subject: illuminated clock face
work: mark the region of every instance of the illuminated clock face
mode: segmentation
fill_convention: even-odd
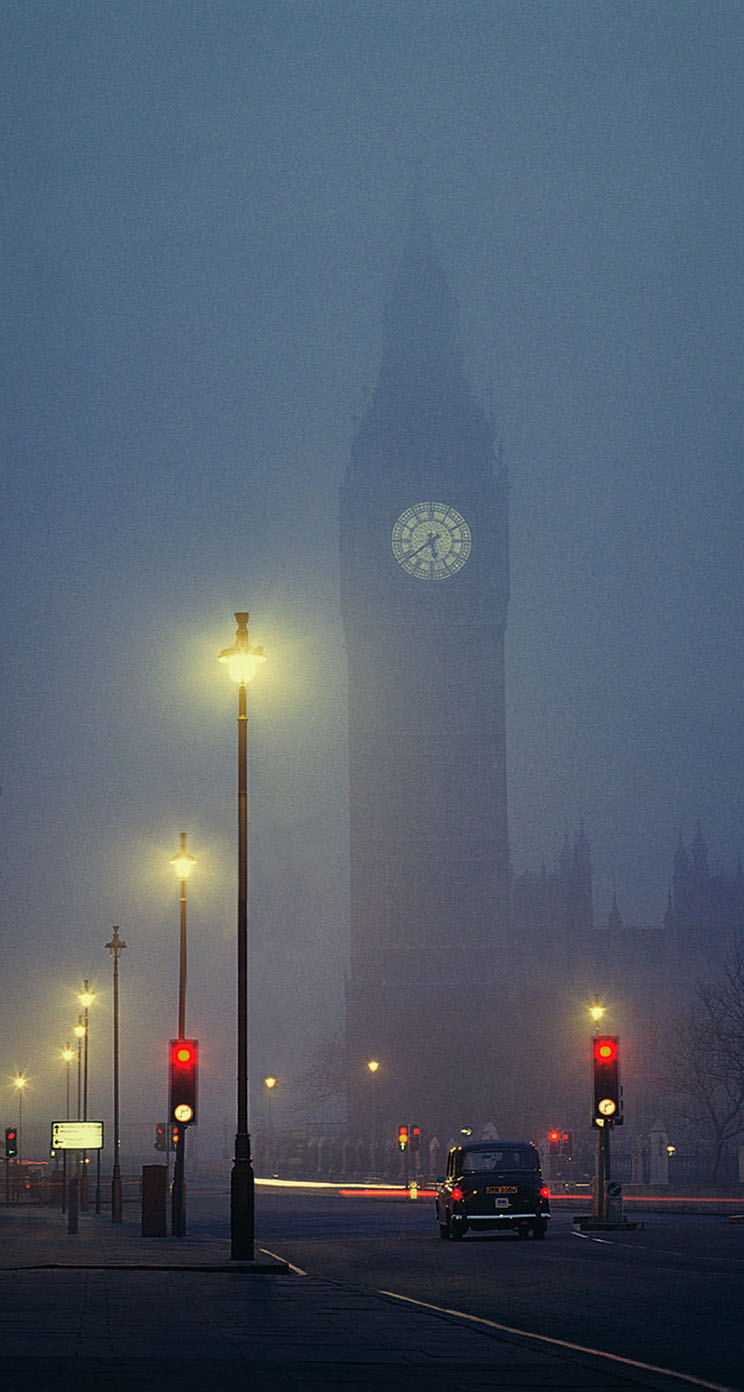
[[[393,555],[401,567],[410,575],[425,580],[441,580],[451,577],[467,563],[472,547],[471,530],[462,515],[449,505],[437,502],[422,502],[414,505],[402,513],[393,527],[391,540]]]

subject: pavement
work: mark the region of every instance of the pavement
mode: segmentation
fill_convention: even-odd
[[[401,1300],[385,1293],[306,1275],[256,1245],[255,1262],[231,1262],[227,1241],[204,1236],[142,1238],[139,1213],[126,1211],[122,1224],[113,1224],[109,1214],[80,1213],[77,1233],[68,1233],[68,1219],[56,1208],[13,1205],[0,1208],[0,1371],[9,1392],[203,1392],[313,1392],[317,1389],[392,1392],[477,1392],[481,1389],[678,1389],[691,1383],[537,1339]]]

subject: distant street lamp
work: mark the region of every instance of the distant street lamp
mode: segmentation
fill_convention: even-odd
[[[270,1133],[272,1126],[272,1098],[273,1090],[277,1084],[277,1080],[274,1076],[269,1076],[264,1079],[264,1084],[267,1090],[267,1124]]]
[[[17,1163],[21,1164],[23,1160],[23,1096],[25,1087],[27,1086],[28,1080],[25,1075],[18,1074],[13,1079],[13,1085],[16,1089],[18,1094],[18,1144]]]
[[[277,1079],[273,1076],[269,1076],[264,1079],[264,1085],[267,1090],[267,1121],[268,1143],[268,1164],[269,1172],[273,1175],[273,1135],[272,1112],[272,1103],[273,1091],[277,1083]]]
[[[606,1012],[606,1007],[596,1003],[589,1007],[589,1013],[592,1020],[596,1025],[603,1018]]]
[[[77,1039],[78,1043],[77,1050],[77,1110],[76,1114],[77,1120],[81,1120],[81,1107],[82,1089],[81,1085],[82,1069],[82,1041],[85,1036],[86,1031],[83,1022],[82,1016],[79,1016],[77,1025],[73,1027],[73,1033]]]
[[[186,882],[196,862],[195,858],[186,851],[186,832],[180,832],[180,851],[170,859],[180,883],[180,938],[179,961],[178,1028],[177,1038],[182,1041],[186,1036],[187,941],[187,901]],[[177,1134],[172,1197],[172,1232],[174,1236],[185,1236],[186,1226],[185,1203],[185,1172],[186,1124],[179,1124]],[[173,1119],[169,1117],[169,1126]]]
[[[83,1036],[84,1041],[83,1052],[83,1120],[88,1120],[88,1074],[89,1052],[88,1044],[89,1026],[89,1009],[95,998],[94,993],[90,992],[88,979],[84,979],[83,990],[78,996],[78,1000],[83,1010]]]
[[[105,945],[113,961],[113,1097],[114,1119],[114,1155],[112,1175],[112,1222],[122,1223],[123,1219],[122,1206],[122,1189],[120,1167],[120,1124],[119,1101],[119,957],[127,945],[119,939],[119,927],[114,925],[111,941]]]
[[[78,1000],[83,1010],[83,1118],[86,1122],[88,1118],[89,1041],[89,1009],[95,998],[94,994],[89,990],[89,979],[84,979],[82,992],[78,994]],[[87,1152],[83,1152],[83,1182],[80,1206],[83,1210],[87,1210],[89,1188]],[[97,1183],[96,1204],[96,1212],[100,1211],[100,1185]],[[98,1156],[98,1166],[100,1166],[100,1150]]]
[[[70,1121],[71,1064],[76,1054],[68,1042],[60,1054],[66,1065],[66,1091],[65,1120]],[[62,1212],[66,1213],[67,1203],[67,1149],[63,1149],[62,1154]]]
[[[70,1101],[71,1079],[71,1064],[74,1057],[74,1051],[68,1042],[60,1054],[66,1065],[66,1096],[65,1119],[69,1121],[70,1117]]]
[[[231,677],[238,685],[238,905],[237,928],[237,1124],[233,1167],[231,1175],[231,1260],[252,1260],[254,1256],[255,1214],[254,1178],[248,1123],[248,912],[249,886],[247,712],[246,684],[254,677],[257,668],[265,659],[263,649],[250,647],[248,630],[248,612],[234,613],[237,624],[235,643],[220,653],[218,660],[226,663]]]
[[[376,1173],[377,1130],[376,1115],[376,1076],[379,1069],[379,1061],[374,1059],[367,1062],[367,1066],[371,1077],[371,1153],[370,1158],[371,1162],[372,1174]]]

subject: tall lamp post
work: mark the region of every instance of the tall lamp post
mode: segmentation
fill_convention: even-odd
[[[183,1040],[186,1036],[185,1020],[187,975],[187,898],[186,883],[196,861],[186,850],[186,832],[180,832],[180,851],[169,859],[180,881],[180,934],[179,957],[178,1039]],[[178,1125],[172,1195],[172,1232],[174,1236],[184,1236],[186,1227],[185,1212],[185,1168],[186,1124]],[[169,1117],[169,1129],[172,1121]]]
[[[277,1083],[276,1077],[270,1075],[264,1078],[264,1085],[267,1090],[267,1121],[268,1143],[268,1164],[269,1172],[273,1175],[273,1154],[274,1150],[273,1137],[273,1128],[272,1107],[273,1091]]]
[[[367,1065],[371,1078],[371,1152],[370,1157],[372,1173],[376,1173],[377,1128],[376,1119],[376,1076],[380,1066],[378,1060],[373,1059],[368,1061]]]
[[[71,1065],[75,1055],[74,1051],[68,1042],[60,1055],[66,1064],[66,1085],[65,1092],[66,1096],[65,1113],[65,1120],[70,1121],[71,1072]],[[62,1212],[66,1213],[67,1203],[67,1149],[63,1149],[62,1154]]]
[[[82,992],[78,994],[78,1000],[83,1010],[83,1092],[82,1096],[83,1120],[88,1121],[88,1088],[89,1066],[89,1009],[95,998],[94,994],[90,991],[88,979],[84,979]],[[88,1204],[89,1183],[87,1165],[87,1153],[84,1151],[84,1157],[82,1196],[80,1206],[83,1210],[87,1210]],[[100,1184],[97,1182],[96,1203],[96,1211],[100,1212]],[[97,1154],[98,1173],[100,1173],[100,1150]]]
[[[122,1223],[123,1219],[122,1206],[122,1190],[120,1164],[119,1057],[119,957],[127,945],[119,939],[119,926],[114,926],[112,932],[112,940],[105,945],[113,961],[113,1100],[114,1122],[114,1154],[112,1176],[112,1222]]]
[[[74,1057],[74,1051],[68,1042],[62,1051],[61,1056],[66,1066],[66,1094],[65,1117],[69,1122],[70,1116],[71,1076],[71,1064]]]
[[[21,1164],[23,1160],[23,1096],[28,1080],[25,1075],[18,1074],[13,1079],[13,1084],[17,1091],[18,1097],[18,1146],[17,1163]]]
[[[226,663],[231,677],[238,685],[238,904],[237,931],[237,1125],[233,1167],[231,1175],[231,1260],[252,1260],[254,1256],[255,1218],[254,1195],[254,1176],[248,1127],[248,908],[249,882],[248,835],[247,705],[246,686],[265,657],[262,648],[251,648],[248,631],[249,613],[238,611],[235,615],[237,626],[235,644],[219,653],[218,660]]]
[[[78,1016],[78,1022],[73,1028],[73,1033],[77,1040],[77,1100],[76,1119],[81,1120],[82,1078],[82,1041],[85,1035],[85,1027],[83,1023],[82,1016]]]

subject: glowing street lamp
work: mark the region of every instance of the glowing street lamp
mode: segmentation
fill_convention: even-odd
[[[276,1086],[278,1080],[273,1076],[269,1076],[264,1079],[264,1085],[267,1090],[268,1114],[268,1126],[269,1132],[271,1132],[272,1120],[272,1098],[273,1090]]]
[[[70,1115],[71,1069],[71,1065],[76,1053],[68,1042],[61,1052],[61,1057],[65,1063],[66,1083],[65,1091],[66,1095],[65,1112],[65,1119],[69,1121]],[[66,1212],[67,1204],[67,1152],[65,1148],[62,1152],[62,1212]]]
[[[23,1155],[23,1094],[28,1082],[26,1075],[18,1074],[13,1078],[12,1082],[18,1093],[18,1164],[22,1163]]]
[[[180,851],[169,859],[180,882],[180,939],[179,972],[178,1023],[178,1039],[186,1038],[185,1017],[187,973],[187,916],[186,883],[196,862],[195,857],[186,851],[186,832],[180,832]]]
[[[594,1003],[589,1009],[589,1013],[592,1020],[595,1025],[603,1018],[606,1013],[606,1007],[598,1003]]]
[[[83,1121],[88,1121],[88,1089],[89,1067],[89,1010],[95,998],[94,993],[90,991],[89,979],[84,979],[82,992],[78,994],[78,1000],[83,1010]],[[81,1208],[87,1211],[88,1203],[88,1186],[87,1153],[83,1153],[83,1178],[81,1204]],[[96,1213],[100,1211],[100,1150],[97,1150],[97,1161]]]
[[[273,1154],[274,1150],[273,1141],[272,1105],[273,1091],[277,1083],[277,1078],[271,1075],[264,1078],[264,1085],[267,1091],[267,1120],[268,1142],[268,1166],[270,1173],[274,1172]]]
[[[113,926],[111,941],[105,945],[113,962],[113,1098],[114,1120],[114,1159],[112,1173],[112,1222],[121,1223],[123,1219],[122,1202],[122,1189],[120,1167],[120,1122],[119,1099],[119,958],[128,945],[119,939],[119,926]]]
[[[376,1172],[377,1129],[376,1122],[376,1075],[380,1065],[378,1060],[373,1059],[368,1061],[367,1065],[371,1078],[371,1161],[372,1173]]]
[[[61,1052],[61,1056],[66,1066],[66,1104],[65,1117],[69,1122],[70,1116],[70,1095],[71,1073],[71,1064],[75,1054],[68,1042],[65,1047]]]
[[[180,939],[179,962],[178,1025],[177,1039],[182,1040],[186,1037],[185,1013],[186,1009],[187,963],[187,901],[186,882],[197,860],[186,850],[186,832],[180,832],[180,850],[170,860],[180,882]],[[186,1125],[179,1125],[177,1132],[176,1148],[172,1194],[172,1231],[174,1236],[185,1236],[186,1227],[185,1204],[185,1163]]]
[[[77,1050],[77,1120],[81,1120],[81,1097],[82,1053],[82,1041],[86,1034],[86,1030],[82,1016],[78,1016],[78,1024],[74,1026],[72,1031],[78,1041]]]
[[[230,677],[238,684],[238,864],[237,971],[237,1124],[233,1167],[231,1175],[231,1260],[252,1260],[254,1256],[255,1214],[254,1178],[248,1123],[248,908],[249,882],[247,723],[246,686],[265,659],[263,649],[252,647],[249,640],[247,612],[236,612],[237,631],[234,645],[220,652],[218,660],[226,663]]]
[[[83,990],[77,997],[83,1011],[83,1027],[82,1038],[84,1039],[83,1052],[83,1120],[88,1120],[88,1062],[89,1050],[88,1046],[89,1026],[89,1009],[95,998],[94,993],[90,992],[88,979],[84,979]]]

